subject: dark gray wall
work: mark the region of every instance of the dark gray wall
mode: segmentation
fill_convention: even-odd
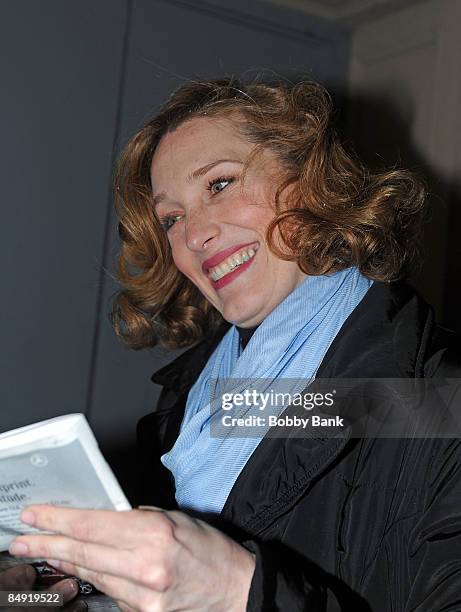
[[[88,377],[95,326],[96,306],[112,160],[112,146],[116,121],[126,3],[122,0],[81,1],[77,2],[16,0],[0,3],[1,43],[0,61],[1,87],[0,105],[1,137],[2,311],[1,390],[2,430],[52,416],[86,409]]]
[[[3,89],[1,98],[3,195],[2,218],[4,256],[2,314],[4,328],[1,370],[2,402],[1,430],[68,412],[85,412],[124,485],[137,419],[153,408],[159,389],[150,382],[150,373],[171,357],[158,351],[126,351],[115,338],[108,321],[111,297],[116,287],[104,269],[111,270],[118,247],[110,194],[111,170],[115,153],[142,124],[174,87],[188,77],[270,69],[287,76],[308,75],[340,90],[347,71],[348,38],[343,32],[300,14],[250,2],[162,0],[87,0],[76,3],[53,1],[18,0],[0,5]]]

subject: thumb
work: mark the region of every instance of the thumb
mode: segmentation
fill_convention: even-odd
[[[78,584],[76,580],[72,578],[66,578],[54,584],[47,589],[47,593],[57,593],[62,594],[63,598],[63,605],[67,604],[70,601],[76,597],[79,593],[79,588]]]

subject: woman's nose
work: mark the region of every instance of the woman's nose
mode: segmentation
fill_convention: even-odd
[[[219,226],[210,216],[209,211],[203,209],[200,211],[196,211],[190,214],[186,219],[185,224],[186,244],[189,249],[193,251],[201,251],[207,248],[203,245],[219,235]]]

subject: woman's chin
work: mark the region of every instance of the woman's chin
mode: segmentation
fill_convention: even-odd
[[[224,304],[222,312],[223,318],[230,323],[240,327],[253,327],[257,325],[265,318],[266,314],[264,307],[267,302],[252,300],[250,304],[247,298],[244,304],[239,304],[234,301],[228,304]]]

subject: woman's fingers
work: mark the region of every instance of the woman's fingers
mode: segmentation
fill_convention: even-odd
[[[34,591],[36,588],[37,572],[30,564],[21,564],[10,568],[0,573],[0,590],[9,591]],[[63,605],[69,604],[78,594],[79,591],[77,581],[71,578],[62,580],[48,588],[47,592],[62,594],[63,600]],[[72,605],[72,609],[66,608],[71,612],[83,612],[87,607],[84,601],[79,601]],[[37,612],[41,612],[42,608],[36,608]]]
[[[47,558],[50,565],[69,575],[77,575],[91,583],[104,592],[110,577],[147,588],[162,591],[171,583],[175,576],[174,565],[171,560],[171,556],[175,554],[179,545],[176,541],[172,540],[170,545],[165,547],[153,546],[146,535],[142,546],[137,546],[136,550],[128,550],[111,548],[107,546],[74,540],[65,536],[49,535],[31,535],[17,537],[16,544],[26,543],[28,552],[31,557],[42,558]],[[15,549],[13,545],[10,550],[14,553]],[[114,597],[113,591],[110,595]]]
[[[147,588],[138,583],[132,581],[119,576],[115,576],[92,570],[85,567],[81,567],[62,562],[59,569],[66,573],[72,573],[95,586],[99,590],[118,602],[122,602],[126,609],[141,610],[155,608],[161,595],[161,594]],[[148,568],[145,568],[146,577],[149,572]]]
[[[80,510],[48,506],[34,506],[29,509],[32,514],[29,524],[56,534],[23,535],[15,539],[10,549],[12,554],[58,560],[48,562],[69,575],[77,575],[117,601],[135,610],[180,609],[201,609],[204,601],[214,600],[216,609],[228,609],[243,602],[249,587],[254,569],[254,560],[248,552],[216,529],[183,513],[150,508],[125,512]],[[221,584],[229,586],[221,592]]]
[[[67,604],[75,598],[79,593],[79,588],[78,584],[76,580],[71,578],[66,578],[54,584],[46,589],[46,592],[53,593],[57,593],[62,594],[63,598],[63,605]]]
[[[85,510],[45,505],[28,507],[21,515],[21,519],[28,524],[43,530],[61,534],[77,540],[112,546],[116,543],[119,548],[131,548],[145,542],[146,527],[153,538],[171,534],[174,525],[167,512],[137,510],[116,512],[112,510]]]
[[[38,505],[27,508],[21,515],[22,521],[39,529],[65,535],[78,540],[93,542],[102,544],[113,538],[114,532],[118,528],[121,545],[124,535],[123,526],[126,530],[127,516],[128,512],[116,512],[108,510],[86,510],[60,507],[48,505]],[[119,513],[122,517],[120,521]]]
[[[131,551],[117,549],[117,554],[114,554],[114,549],[103,545],[77,541],[65,536],[43,535],[33,535],[29,536],[21,536],[15,540],[17,546],[24,543],[27,547],[28,555],[35,558],[46,558],[53,567],[71,575],[76,574],[74,567],[82,567],[114,575],[130,575],[134,578],[136,571],[136,559]],[[13,553],[15,549],[13,545],[10,549]],[[65,570],[63,563],[67,564]]]
[[[67,573],[79,575],[75,568],[84,568],[100,574],[118,576],[148,588],[161,589],[166,581],[171,581],[173,573],[172,557],[177,554],[180,545],[175,536],[178,522],[188,521],[187,517],[179,515],[171,519],[166,512],[140,510],[125,512],[80,510],[48,506],[34,506],[29,509],[34,515],[34,520],[28,522],[42,529],[55,531],[65,535],[24,535],[15,539],[10,548],[10,554],[51,559],[67,563]],[[57,565],[51,560],[50,565]]]

